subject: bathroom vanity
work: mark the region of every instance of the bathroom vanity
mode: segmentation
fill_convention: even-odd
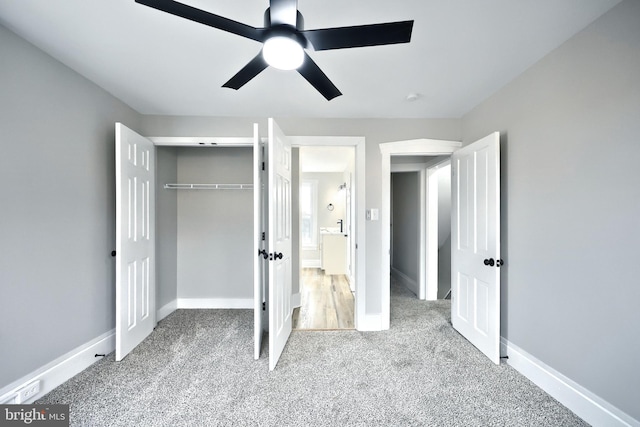
[[[321,267],[327,275],[340,275],[347,274],[347,236],[338,229],[326,228],[321,228],[320,232],[321,236]]]

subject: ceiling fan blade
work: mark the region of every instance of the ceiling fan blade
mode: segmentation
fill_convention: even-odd
[[[398,22],[375,24],[358,26],[331,28],[301,31],[313,46],[316,51],[324,50],[348,48],[404,43],[408,43],[411,39],[412,29],[414,21],[402,21]]]
[[[217,15],[171,0],[134,0],[138,3],[170,14],[187,19],[257,41],[264,42],[264,29],[254,27]]]
[[[272,25],[288,25],[296,27],[297,19],[297,0],[270,0],[270,17]]]
[[[244,67],[226,83],[222,86],[225,87],[235,89],[237,90],[243,86],[252,79],[265,69],[268,65],[263,58],[262,51],[255,57]]]
[[[338,96],[343,95],[318,66],[309,56],[305,51],[305,58],[302,66],[297,71],[329,101]]]

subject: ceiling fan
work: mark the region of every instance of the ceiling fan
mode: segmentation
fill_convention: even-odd
[[[405,21],[356,26],[305,30],[303,17],[297,9],[297,0],[270,0],[265,15],[265,28],[257,28],[217,15],[171,0],[134,0],[140,4],[263,43],[262,51],[227,82],[222,86],[238,90],[270,65],[279,69],[290,70],[295,69],[329,101],[342,94],[303,49],[312,49],[316,51],[404,43],[410,43],[413,21]]]

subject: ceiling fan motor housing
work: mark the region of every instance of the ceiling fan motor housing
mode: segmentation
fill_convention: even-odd
[[[304,19],[302,15],[299,11],[297,11],[296,16],[296,28],[299,32],[304,30]],[[270,7],[265,10],[264,17],[264,27],[269,29],[272,25],[271,19],[271,15],[270,11],[271,9]]]

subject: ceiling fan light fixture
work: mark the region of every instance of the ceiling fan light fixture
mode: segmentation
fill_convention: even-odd
[[[273,36],[265,41],[262,53],[264,60],[271,66],[283,70],[293,70],[298,68],[304,63],[304,49],[297,41],[292,38],[284,36]]]

